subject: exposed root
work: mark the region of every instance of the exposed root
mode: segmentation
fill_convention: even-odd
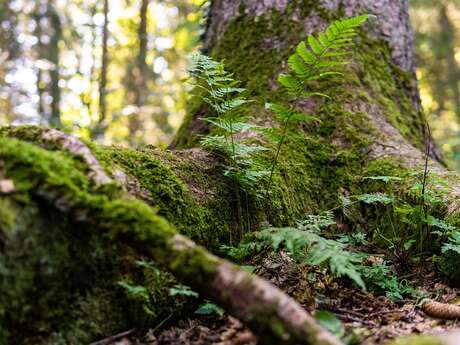
[[[97,186],[108,184],[113,182],[111,178],[106,174],[99,162],[88,147],[76,137],[51,128],[31,127],[9,127],[1,129],[7,136],[34,142],[38,144],[41,144],[46,147],[57,148],[66,151],[79,158],[85,163],[87,164],[89,172],[87,175],[90,180]]]
[[[436,318],[452,320],[453,319],[460,319],[460,306],[444,303],[437,302],[429,299],[425,299],[422,303],[421,307],[424,312],[429,316]]]

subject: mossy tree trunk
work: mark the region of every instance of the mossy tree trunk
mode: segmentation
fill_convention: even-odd
[[[39,343],[83,343],[133,327],[152,326],[186,305],[168,295],[168,290],[175,282],[173,277],[199,291],[203,296],[219,303],[246,322],[268,342],[318,344],[337,344],[335,340],[320,329],[293,301],[265,282],[248,275],[188,240],[185,236],[213,251],[223,244],[237,243],[243,231],[256,230],[263,221],[287,226],[303,215],[337,206],[341,194],[364,190],[359,176],[398,174],[423,167],[423,149],[427,142],[414,73],[412,39],[407,12],[407,1],[391,0],[303,0],[284,1],[216,0],[212,2],[204,47],[211,56],[225,59],[227,67],[241,80],[255,100],[250,109],[254,122],[266,127],[278,125],[262,105],[267,101],[287,100],[287,96],[276,84],[276,75],[286,68],[287,57],[307,34],[324,28],[330,21],[343,16],[368,12],[377,15],[366,26],[357,39],[357,49],[346,77],[319,85],[334,97],[330,100],[294,100],[295,105],[320,117],[321,123],[299,127],[285,145],[269,199],[241,201],[234,184],[222,175],[224,162],[198,146],[198,136],[210,130],[200,118],[209,114],[208,109],[198,100],[192,100],[188,117],[178,135],[173,150],[163,151],[151,148],[127,149],[86,145],[56,131],[32,127],[5,128],[0,130],[0,333],[0,344]],[[453,225],[457,222],[459,209],[453,205],[458,178],[450,173],[451,191],[445,195]],[[434,145],[430,145],[431,171],[444,176]],[[270,156],[261,157],[261,164],[270,164]],[[439,206],[439,213],[446,211],[447,206]],[[271,145],[255,135],[253,139]]]

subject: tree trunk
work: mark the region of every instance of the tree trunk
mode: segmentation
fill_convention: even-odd
[[[445,4],[441,4],[439,11],[440,35],[439,39],[442,45],[439,49],[441,52],[441,59],[445,60],[447,64],[446,69],[446,81],[445,81],[449,88],[451,93],[450,98],[452,102],[453,110],[457,117],[458,121],[460,121],[460,91],[459,86],[460,76],[460,72],[455,55],[455,28],[448,15],[447,11],[447,7]]]
[[[139,131],[142,126],[142,120],[141,116],[142,108],[145,105],[148,91],[147,86],[147,81],[150,74],[146,61],[147,55],[147,14],[148,12],[149,0],[142,0],[139,12],[140,20],[138,30],[138,38],[139,46],[134,69],[127,74],[135,79],[128,82],[129,84],[134,86],[131,91],[133,94],[133,102],[137,109],[136,113],[131,114],[129,120],[129,124],[130,140],[132,144],[138,144]],[[129,64],[128,65],[131,69],[133,65]]]
[[[181,304],[167,293],[174,282],[173,276],[243,320],[268,344],[338,344],[337,340],[324,331],[291,299],[269,284],[212,255],[189,239],[213,251],[223,244],[238,242],[240,231],[249,227],[254,231],[263,222],[284,226],[305,215],[336,207],[342,194],[366,191],[359,176],[402,174],[422,171],[424,160],[421,150],[431,140],[426,134],[414,73],[412,39],[407,12],[407,1],[393,0],[256,1],[242,0],[213,0],[205,38],[205,50],[216,58],[225,58],[227,68],[241,80],[254,99],[251,108],[254,122],[265,127],[278,125],[262,105],[268,100],[284,100],[286,96],[276,83],[276,75],[286,68],[286,60],[298,42],[340,16],[369,12],[376,15],[359,35],[352,64],[345,78],[323,85],[332,96],[332,100],[294,101],[297,106],[320,117],[321,122],[310,126],[300,126],[287,141],[280,156],[279,171],[274,177],[269,199],[251,199],[242,207],[233,182],[223,176],[223,161],[196,145],[198,136],[210,130],[201,119],[208,111],[199,99],[192,100],[187,118],[177,137],[174,151],[161,151],[148,147],[135,150],[91,145],[91,150],[72,138],[58,132],[32,127],[6,128],[0,131],[0,179],[13,181],[15,190],[0,190],[0,269],[5,279],[0,280],[0,338],[13,345],[20,336],[33,343],[48,343],[62,339],[70,342],[83,343],[139,325],[151,325],[180,309]],[[430,145],[430,172],[448,180],[451,186],[439,211],[446,212],[448,204],[452,224],[457,224],[460,218],[456,200],[458,177],[445,171],[437,160],[434,145]],[[381,216],[363,220],[384,229],[389,226]],[[272,156],[268,153],[260,161],[269,168]],[[148,288],[143,294],[135,293],[141,285]],[[401,186],[401,196],[411,197]],[[268,145],[263,139],[254,134],[254,139]]]
[[[108,45],[109,33],[108,28],[109,20],[108,16],[109,12],[109,0],[103,0],[103,10],[104,20],[102,30],[102,50],[101,65],[99,87],[99,119],[93,134],[93,139],[100,139],[104,137],[105,132],[107,125],[107,77],[109,60],[108,53]]]
[[[62,39],[62,31],[61,20],[56,10],[54,2],[50,1],[47,6],[47,12],[50,22],[51,31],[49,47],[49,60],[53,63],[53,67],[50,72],[50,94],[52,98],[51,105],[51,116],[49,122],[50,125],[54,127],[60,127],[61,125],[60,109],[61,91],[59,84],[60,78],[60,49],[59,45]]]

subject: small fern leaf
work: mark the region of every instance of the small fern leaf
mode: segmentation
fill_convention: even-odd
[[[300,77],[306,78],[309,74],[310,70],[304,62],[300,55],[296,54],[294,54],[289,57],[288,62],[289,68],[296,74]]]
[[[318,96],[316,97],[321,97],[329,99],[332,98],[328,95],[323,93],[317,92],[302,92],[302,94],[301,95],[306,98],[311,97]]]
[[[290,75],[282,74],[278,75],[278,80],[282,86],[283,85],[290,93],[296,94],[302,91],[303,90],[303,86],[301,82],[296,78]]]
[[[369,16],[369,14],[365,14],[360,16],[351,17],[345,20],[344,19],[344,23],[345,27],[349,27],[347,28],[353,27],[353,28],[361,26],[362,24],[368,20]]]
[[[288,107],[279,104],[273,103],[266,103],[265,105],[266,109],[271,110],[275,115],[278,120],[282,122],[288,121],[293,114],[293,111]]]
[[[330,43],[328,38],[327,37],[324,33],[318,33],[320,34],[318,36],[319,40],[324,47],[328,47]]]
[[[331,71],[329,72],[324,72],[314,75],[308,77],[307,80],[316,80],[327,77],[332,76],[343,76],[344,74],[340,72]]]
[[[303,59],[306,64],[311,65],[315,64],[317,62],[317,58],[310,52],[306,46],[305,42],[300,42],[302,43],[299,43],[296,49],[297,54]]]
[[[316,55],[320,55],[324,52],[324,48],[319,42],[313,35],[309,35],[307,39],[310,47],[312,50]]]

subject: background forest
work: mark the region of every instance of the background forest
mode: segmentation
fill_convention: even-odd
[[[103,143],[128,145],[151,144],[164,147],[169,144],[184,115],[187,89],[186,74],[187,54],[198,48],[199,37],[205,25],[203,17],[208,5],[206,0],[0,0],[0,124],[44,124],[54,126],[87,138],[95,139]],[[451,166],[460,170],[460,0],[411,0],[411,13],[417,44],[418,73],[423,105],[433,127],[433,133]]]

